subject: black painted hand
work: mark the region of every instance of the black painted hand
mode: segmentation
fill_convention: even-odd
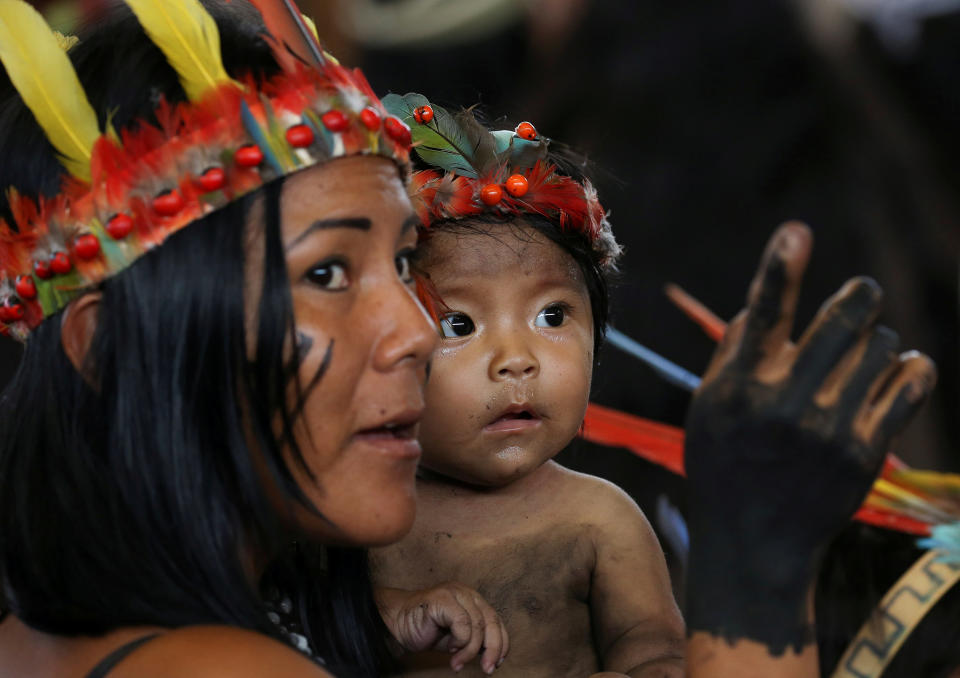
[[[796,345],[789,341],[801,278],[811,250],[811,232],[799,223],[782,226],[771,239],[749,294],[748,307],[731,324],[708,369],[688,414],[686,448],[691,545],[688,602],[688,628],[730,638],[748,638],[767,644],[774,653],[810,642],[806,597],[825,545],[858,508],[873,482],[893,437],[908,423],[935,383],[935,370],[931,360],[917,353],[896,354],[898,339],[893,331],[876,325],[882,293],[874,281],[864,278],[853,279],[828,301]]]

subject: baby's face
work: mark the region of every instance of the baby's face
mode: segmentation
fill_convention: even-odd
[[[433,471],[477,486],[503,486],[528,474],[560,451],[577,433],[588,401],[593,361],[593,328],[590,301],[582,273],[571,256],[532,228],[516,222],[511,225],[483,225],[484,233],[435,232],[426,245],[424,265],[449,310],[442,323],[444,337],[434,355],[426,393],[426,410],[421,426],[422,464]]]

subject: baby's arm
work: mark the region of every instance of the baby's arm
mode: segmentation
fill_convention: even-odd
[[[633,677],[679,678],[683,677],[685,633],[681,614],[674,600],[664,557],[658,540],[640,509],[623,491],[604,481],[597,480],[593,498],[596,560],[592,577],[590,600],[595,645],[604,671],[629,675]]]

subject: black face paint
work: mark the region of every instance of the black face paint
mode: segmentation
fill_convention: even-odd
[[[303,388],[298,390],[298,395],[296,404],[292,412],[293,416],[299,416],[302,412],[310,393],[316,387],[327,371],[331,362],[334,345],[334,340],[331,339],[320,365],[308,384]],[[313,339],[297,331],[297,356],[301,355],[301,336],[312,346]],[[308,346],[308,350],[302,354],[304,358],[310,350]]]
[[[312,348],[314,342],[313,338],[297,329],[296,334],[296,348],[295,352],[297,365],[301,365]]]

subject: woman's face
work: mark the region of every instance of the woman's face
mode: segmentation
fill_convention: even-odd
[[[322,519],[297,504],[293,514],[299,528],[326,542],[375,546],[396,541],[410,529],[415,513],[415,472],[420,455],[417,430],[422,411],[426,366],[438,335],[415,297],[408,260],[416,244],[416,219],[394,163],[382,158],[356,156],[340,159],[287,178],[281,200],[282,234],[291,289],[299,360],[299,379],[305,394],[305,404],[295,426],[295,437],[310,473],[293,461],[289,448],[285,451],[287,464],[305,496],[324,514]],[[296,392],[291,388],[291,409]]]

